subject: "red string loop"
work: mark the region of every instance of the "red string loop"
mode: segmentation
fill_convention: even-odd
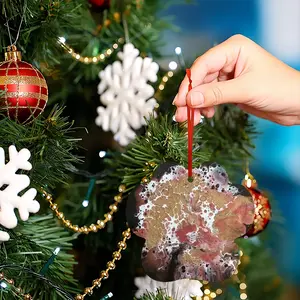
[[[193,167],[192,161],[193,162],[192,156],[193,146],[193,139],[194,119],[194,109],[187,106],[187,112],[188,132],[188,179],[191,180],[193,175],[192,173]],[[188,91],[192,91],[192,87],[191,70],[187,68],[186,73],[189,80],[189,84]]]

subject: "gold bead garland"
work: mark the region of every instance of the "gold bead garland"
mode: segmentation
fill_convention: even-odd
[[[112,47],[107,49],[103,52],[102,53],[95,56],[83,56],[77,52],[64,41],[61,39],[59,39],[59,43],[65,50],[68,53],[76,60],[82,63],[87,64],[97,64],[97,63],[105,61],[105,59],[112,55],[112,54],[119,46],[125,42],[125,38],[119,38],[116,43],[113,44]]]
[[[126,241],[131,238],[131,233],[129,228],[126,229],[126,230],[122,232],[123,239],[118,243],[118,250],[114,252],[113,253],[112,257],[114,258],[106,264],[107,268],[106,269],[101,271],[100,273],[100,277],[96,279],[93,280],[92,285],[91,287],[86,287],[84,290],[83,294],[80,294],[76,295],[75,300],[83,300],[88,294],[88,296],[93,294],[93,290],[96,288],[100,288],[103,280],[107,279],[109,276],[109,271],[114,270],[116,266],[116,261],[121,259],[121,252],[126,249],[127,246]]]
[[[57,204],[53,202],[53,198],[52,195],[43,190],[43,195],[49,203],[49,205],[51,209],[55,214],[57,218],[61,221],[64,226],[71,230],[75,232],[81,233],[88,234],[91,232],[97,232],[102,229],[105,228],[107,222],[111,221],[113,219],[113,215],[118,209],[118,204],[122,202],[123,194],[126,190],[126,186],[124,185],[120,185],[119,188],[119,192],[114,198],[115,202],[109,206],[110,211],[104,215],[104,219],[102,220],[98,219],[95,224],[91,224],[87,226],[85,225],[83,226],[73,225],[71,221],[65,218],[64,214],[63,213],[59,211],[59,208]]]
[[[25,294],[21,288],[19,287],[15,287],[14,282],[14,280],[12,279],[7,279],[4,274],[4,273],[1,272],[0,275],[0,281],[3,282],[4,282],[14,287],[16,292],[21,296],[22,296],[24,300],[31,300],[33,299],[31,295],[29,294]]]

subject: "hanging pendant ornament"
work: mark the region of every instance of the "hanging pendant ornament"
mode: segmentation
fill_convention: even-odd
[[[156,281],[170,281],[184,279],[206,280],[210,282],[226,280],[236,272],[239,261],[239,249],[235,243],[236,239],[245,235],[247,231],[247,226],[252,224],[254,219],[254,205],[253,200],[246,188],[241,185],[230,184],[226,171],[219,164],[204,164],[192,170],[193,182],[188,181],[188,170],[184,167],[176,164],[164,163],[156,170],[152,179],[149,183],[140,185],[130,194],[127,204],[127,219],[129,225],[137,236],[145,239],[145,244],[142,253],[142,263],[146,274]]]
[[[41,72],[30,64],[21,60],[21,53],[17,50],[16,46],[12,45],[7,48],[7,52],[5,54],[5,61],[0,64],[0,90],[6,91],[0,98],[0,113],[5,114],[10,118],[24,124],[32,121],[42,113],[46,105],[48,98],[48,89],[46,81]]]
[[[243,181],[243,186],[246,187],[252,196],[254,202],[255,208],[255,212],[254,221],[247,231],[245,237],[251,237],[256,235],[263,231],[266,228],[270,221],[272,212],[269,200],[266,195],[265,195],[257,189],[257,183],[253,176],[248,172],[247,173]]]

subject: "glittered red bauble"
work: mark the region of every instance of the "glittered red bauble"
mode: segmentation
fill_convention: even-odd
[[[270,203],[267,197],[262,193],[258,190],[254,188],[247,188],[250,193],[252,196],[255,206],[255,211],[254,222],[247,231],[246,236],[247,237],[251,237],[256,235],[261,232],[266,228],[268,224],[271,219],[271,208]]]
[[[0,97],[0,113],[5,114],[10,118],[22,123],[27,123],[38,117],[45,107],[48,99],[48,89],[46,81],[41,72],[30,64],[21,60],[21,55],[14,45],[12,46],[5,55],[5,61],[0,64],[0,90],[6,91]]]

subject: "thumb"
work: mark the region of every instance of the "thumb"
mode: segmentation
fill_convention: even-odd
[[[246,102],[247,98],[247,90],[243,80],[241,78],[237,78],[231,80],[219,82],[215,82],[201,85],[195,87],[188,93],[187,98],[187,105],[191,107],[198,108],[202,108],[215,106],[220,104],[231,103],[242,103]]]

